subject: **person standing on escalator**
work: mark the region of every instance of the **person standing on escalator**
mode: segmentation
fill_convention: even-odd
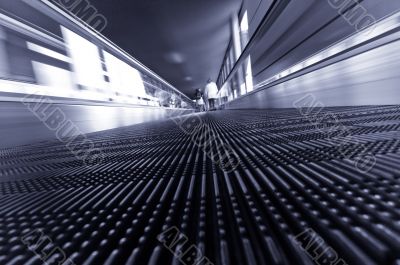
[[[208,104],[208,108],[207,108],[209,111],[214,110],[216,110],[216,106],[215,106],[217,98],[218,90],[216,83],[210,79],[207,81],[207,85],[205,86],[204,93]]]
[[[195,96],[197,108],[198,111],[200,112],[204,111],[204,104],[203,95],[200,89],[196,89]]]

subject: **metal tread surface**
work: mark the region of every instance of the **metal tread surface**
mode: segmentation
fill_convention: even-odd
[[[191,115],[160,122],[142,124],[86,135],[105,156],[100,163],[88,166],[72,154],[62,142],[51,141],[0,150],[0,264],[10,265],[27,264],[82,264],[86,265],[153,264],[333,264],[400,265],[400,106],[362,106],[354,107],[325,108],[322,112],[303,115],[298,110],[290,109],[223,111]],[[223,152],[227,148],[233,151],[238,166],[222,170]],[[374,163],[369,170],[360,169],[356,164],[364,157],[373,158]],[[313,241],[306,242],[311,235]]]

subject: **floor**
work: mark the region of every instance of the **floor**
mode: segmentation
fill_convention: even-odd
[[[57,130],[49,129],[49,125],[52,121],[53,116],[51,114],[59,110],[64,114],[64,122],[71,122],[76,128],[77,136],[81,133],[88,133],[141,123],[151,121],[161,120],[174,115],[189,111],[180,109],[176,110],[163,108],[135,107],[126,107],[115,105],[100,105],[68,104],[60,104],[52,103],[48,104],[42,103],[46,100],[53,101],[45,98],[41,101],[35,102],[1,102],[0,100],[0,148],[5,148],[20,145],[32,144],[39,141],[52,140],[57,140]],[[48,115],[46,120],[43,114]]]
[[[191,115],[160,122],[152,122],[89,134],[83,143],[78,139],[53,140],[19,147],[0,150],[0,264],[10,265],[25,264],[82,264],[86,265],[155,264],[331,264],[400,265],[400,106],[353,107],[325,108],[321,112],[291,109],[223,111]]]

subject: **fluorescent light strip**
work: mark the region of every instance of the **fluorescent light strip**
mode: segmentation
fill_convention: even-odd
[[[47,0],[40,0],[40,2],[44,4],[53,10],[62,15],[84,30],[104,43],[126,59],[140,68],[140,70],[144,70],[148,74],[149,74],[154,78],[171,88],[176,92],[184,97],[188,100],[191,101],[187,96],[178,90],[173,86],[144,65],[140,62],[104,36],[102,35],[86,23],[77,19],[60,8],[56,5],[52,3]],[[24,2],[33,6],[35,2],[30,0],[23,0]]]
[[[71,59],[68,57],[60,53],[56,52],[52,50],[38,45],[31,42],[27,42],[27,45],[28,49],[41,54],[51,57],[55,59],[69,63],[71,62]]]
[[[45,33],[30,26],[22,22],[8,16],[0,12],[0,25],[1,25],[14,30],[20,33],[22,33],[30,36],[36,39],[40,39],[44,41],[45,43],[61,48],[65,47],[65,46],[62,40],[56,38],[51,36],[47,33]],[[1,9],[0,9],[1,11],[5,11]]]
[[[334,44],[298,63],[279,73],[272,77],[265,80],[254,86],[254,90],[258,89],[271,83],[278,80],[300,71],[306,68],[319,63],[320,62],[358,45],[362,44],[370,39],[375,38],[388,32],[400,26],[400,11],[388,17],[383,19],[379,22],[338,42]]]

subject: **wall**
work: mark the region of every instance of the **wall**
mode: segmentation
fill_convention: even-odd
[[[390,44],[397,40],[397,35],[392,32],[379,37],[379,40],[370,40],[375,43],[373,49],[370,43],[365,45],[353,54],[348,54],[342,58],[340,54],[328,64],[320,64],[311,70],[270,85],[264,85],[266,80],[281,73],[309,57],[317,54],[326,48],[347,38],[357,32],[357,25],[353,25],[326,1],[314,0],[306,0],[302,1],[291,1],[285,9],[267,30],[263,32],[257,44],[253,47],[251,54],[254,85],[258,90],[238,98],[227,104],[225,108],[258,108],[293,107],[293,102],[310,93],[329,106],[381,104],[397,104],[399,96],[396,88],[399,78],[396,70],[400,66],[397,62],[399,58],[399,43]],[[380,1],[366,0],[360,1],[367,14],[378,21],[392,14],[400,8],[400,1],[386,1],[384,5]],[[252,11],[254,19],[259,20],[260,15]],[[350,22],[354,22],[357,16],[350,17]],[[255,29],[254,21],[250,27],[250,31]],[[257,4],[253,3],[249,10],[253,10]],[[266,4],[261,0],[260,4]],[[387,41],[381,40],[391,38]]]
[[[69,136],[84,135],[89,133],[148,122],[158,121],[178,115],[187,114],[191,113],[191,110],[182,110],[159,108],[123,106],[114,105],[87,105],[80,103],[78,104],[63,104],[43,105],[41,108],[48,106],[51,111],[59,108],[65,115],[66,121],[70,121],[72,125],[78,129],[73,131]],[[51,130],[30,111],[27,106],[19,102],[0,102],[0,148],[6,148],[38,142],[38,141],[51,140],[57,141],[57,130]]]

